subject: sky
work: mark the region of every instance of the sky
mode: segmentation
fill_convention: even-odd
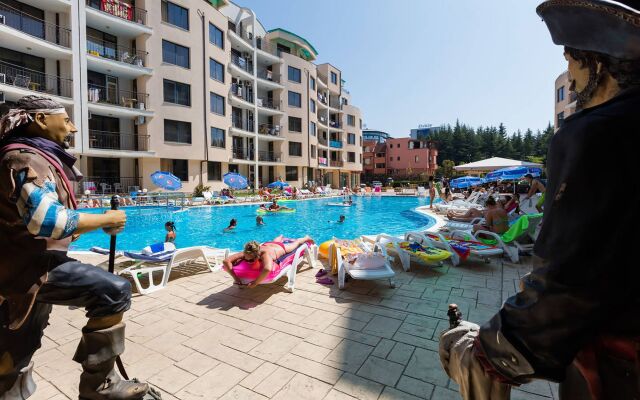
[[[316,63],[328,62],[340,69],[352,98],[351,104],[360,108],[366,128],[386,131],[396,137],[408,136],[410,130],[421,124],[455,124],[456,120],[473,127],[504,124],[509,132],[543,129],[554,117],[554,81],[566,68],[561,47],[553,44],[545,25],[534,11],[540,0],[233,0],[236,4],[253,9],[267,30],[279,27],[293,32],[307,39],[319,53]]]

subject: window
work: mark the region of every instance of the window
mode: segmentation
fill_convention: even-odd
[[[181,28],[189,31],[189,20],[188,9],[185,8],[168,1],[162,0],[161,7],[162,21]]]
[[[224,97],[212,92],[210,92],[210,111],[213,113],[221,115],[225,115],[225,99]]]
[[[316,123],[312,122],[310,122],[309,125],[309,134],[312,136],[316,136]]]
[[[163,62],[179,66],[186,68],[190,68],[190,54],[189,48],[164,40],[163,41]]]
[[[348,133],[348,144],[354,144],[354,146],[356,142],[356,138],[355,134],[351,133]]]
[[[302,156],[302,143],[298,142],[289,142],[289,155],[292,156]]]
[[[359,119],[359,128],[362,129],[362,119]]]
[[[213,79],[224,83],[224,65],[210,58],[210,77]]]
[[[222,169],[221,162],[213,162],[209,161],[207,164],[207,169],[208,181],[220,181],[222,177]]]
[[[302,122],[301,118],[293,117],[289,116],[291,117],[288,117],[288,128],[289,132],[302,132],[301,123]]]
[[[292,166],[286,166],[286,181],[297,181],[298,179],[298,167]]]
[[[564,86],[563,86],[557,89],[557,102],[560,102],[564,100]]]
[[[385,164],[383,163],[376,163],[375,166],[375,168],[385,168]]]
[[[301,106],[301,94],[296,92],[290,91],[288,91],[288,105],[291,107],[296,107],[300,108]]]
[[[311,77],[310,78],[310,86],[311,90],[316,90],[316,83],[315,78]]]
[[[164,138],[165,142],[169,142],[184,143],[191,144],[191,123],[189,122],[178,121],[165,119],[164,122]]]
[[[163,84],[164,102],[182,105],[187,106],[191,106],[190,91],[190,85],[169,80],[163,79]]]
[[[219,128],[211,127],[211,145],[212,147],[216,147],[225,148],[225,130]]]
[[[333,84],[337,84],[337,74],[335,72],[331,72],[331,81]]]
[[[364,138],[360,137],[360,145],[362,148],[363,144],[363,139]]]
[[[186,160],[172,160],[172,173],[182,181],[188,181],[188,161]]]
[[[301,70],[297,68],[290,66],[288,66],[288,80],[294,82],[301,83]]]
[[[415,161],[414,159],[415,163],[417,163],[419,162],[419,156],[415,156]]]
[[[311,158],[316,158],[316,147],[315,145],[311,145],[310,147],[311,151],[310,149],[311,154]]]
[[[351,115],[347,115],[347,124],[350,126],[355,126],[355,116]]]
[[[315,113],[316,111],[316,104],[314,100],[312,99],[310,99],[310,112]]]
[[[398,161],[400,161],[400,157],[398,155],[397,160]]]
[[[351,163],[355,163],[355,158],[356,160],[355,153],[356,152],[348,152],[347,154],[348,156],[347,160]]]
[[[211,44],[213,44],[222,49],[224,49],[224,36],[223,31],[211,23],[209,23],[209,39]]]
[[[564,122],[564,112],[559,112],[561,113],[557,114],[557,127],[558,129],[562,127]]]

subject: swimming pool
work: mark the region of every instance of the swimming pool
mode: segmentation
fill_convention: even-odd
[[[164,223],[169,220],[174,221],[177,229],[176,247],[203,245],[223,248],[240,249],[245,242],[250,240],[267,241],[282,233],[286,237],[300,237],[308,234],[318,243],[337,237],[342,238],[354,238],[362,235],[382,233],[401,234],[407,231],[425,228],[434,224],[436,220],[413,211],[416,207],[428,205],[428,198],[399,197],[353,197],[354,205],[350,207],[331,207],[328,203],[341,201],[335,198],[314,200],[285,202],[281,204],[297,209],[295,213],[263,215],[265,226],[255,226],[257,204],[222,207],[198,207],[185,209],[161,207],[125,207],[128,219],[124,231],[117,236],[117,249],[122,250],[139,250],[145,246],[163,241],[165,236]],[[109,247],[109,236],[99,230],[83,235],[71,245],[71,250],[87,250],[93,246]],[[232,218],[238,219],[238,226],[234,231],[223,233]],[[345,223],[336,223],[341,215],[346,215]],[[103,210],[92,209],[83,212],[103,212]]]

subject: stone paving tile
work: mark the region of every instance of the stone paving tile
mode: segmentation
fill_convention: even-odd
[[[352,400],[356,399],[356,398],[345,393],[332,389],[323,400]]]
[[[369,357],[358,371],[357,375],[383,384],[389,386],[394,386],[402,374],[404,367],[403,365],[379,358],[375,357]]]
[[[267,340],[266,340],[249,352],[249,354],[258,358],[274,363],[288,353],[303,340],[299,338],[282,332],[276,332]]]
[[[241,386],[237,386],[233,388],[220,398],[220,400],[265,400],[268,398],[245,388]]]
[[[446,386],[449,380],[449,378],[443,370],[440,364],[438,353],[426,350],[420,348],[416,348],[405,370],[404,374],[408,376],[441,386]]]
[[[269,398],[273,397],[276,393],[280,391],[283,387],[286,384],[293,378],[296,373],[294,371],[281,367],[277,367],[275,371],[274,371],[257,385],[253,387],[253,391]]]
[[[438,386],[436,386],[433,394],[431,398],[431,399],[436,400],[459,400],[461,399],[460,394],[456,391],[455,391]]]
[[[169,393],[174,394],[196,379],[197,379],[197,376],[175,366],[169,366],[150,378],[147,382]]]
[[[291,350],[291,353],[317,362],[322,362],[332,350],[319,346],[306,342],[301,342]]]
[[[372,346],[376,346],[380,339],[379,337],[343,328],[335,326],[331,326],[324,330],[324,334],[325,333],[336,336],[355,341]]]
[[[354,373],[359,369],[374,348],[371,346],[348,340],[343,340],[335,349],[331,351],[323,361],[324,364],[349,372]]]
[[[413,346],[402,343],[396,343],[393,349],[386,358],[391,361],[404,365],[406,365],[410,359],[415,347]]]
[[[319,400],[324,398],[331,388],[332,386],[319,380],[299,373],[288,383],[283,388],[280,392],[278,392],[274,398],[276,400],[288,400],[292,399],[301,400]]]
[[[395,341],[388,339],[382,339],[376,347],[372,353],[373,356],[376,356],[382,358],[386,358],[390,351],[392,350],[396,343]]]
[[[420,398],[400,391],[390,387],[385,387],[384,391],[378,399],[379,400],[420,400]]]
[[[218,361],[206,355],[197,352],[193,352],[187,357],[182,360],[176,364],[176,366],[196,376],[201,376],[219,364]]]
[[[292,354],[287,354],[277,364],[292,370],[297,371],[318,379],[324,382],[334,385],[339,379],[342,374],[342,371],[333,367],[297,356]]]
[[[343,392],[360,400],[376,400],[383,389],[383,385],[357,376],[346,372],[334,387],[337,391]]]
[[[422,381],[409,377],[403,375],[400,379],[396,386],[396,388],[402,391],[416,396],[420,398],[426,399],[430,399],[435,387],[433,384]]]
[[[224,363],[220,363],[216,367],[192,382],[175,395],[180,399],[191,400],[215,399],[222,396],[244,378],[247,374],[239,369]]]

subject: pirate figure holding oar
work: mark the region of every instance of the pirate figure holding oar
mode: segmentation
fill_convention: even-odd
[[[68,246],[74,236],[101,228],[115,234],[125,226],[126,218],[124,211],[108,211],[104,214],[77,213],[72,183],[82,178],[74,164],[77,158],[66,152],[68,139],[76,130],[63,106],[48,97],[25,96],[0,119],[0,297],[0,400],[27,399],[35,390],[32,374],[32,356],[41,345],[41,338],[54,304],[85,308],[88,320],[73,359],[82,365],[78,398],[85,400],[142,399],[149,390],[148,384],[123,379],[114,368],[117,358],[124,350],[125,341],[123,315],[131,306],[131,286],[127,280],[94,266],[67,257]]]
[[[568,117],[551,141],[547,159],[548,184],[544,206],[544,221],[534,248],[533,271],[522,279],[519,293],[506,300],[498,314],[481,326],[458,319],[458,311],[451,307],[452,328],[442,333],[440,340],[440,354],[443,366],[450,377],[460,385],[460,393],[464,399],[508,399],[511,387],[538,379],[560,382],[560,399],[569,400],[640,399],[639,379],[640,319],[640,269],[636,247],[637,235],[634,222],[639,218],[640,186],[631,183],[629,174],[637,171],[637,148],[629,143],[640,128],[640,0],[548,0],[539,5],[537,11],[548,27],[554,43],[563,46],[571,81],[571,89],[576,93],[576,113]],[[609,187],[623,190],[622,195],[601,188],[603,181]]]

